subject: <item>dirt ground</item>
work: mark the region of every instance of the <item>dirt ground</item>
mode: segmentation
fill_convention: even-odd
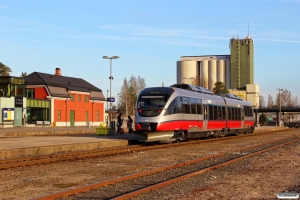
[[[178,199],[248,199],[278,199],[278,193],[300,193],[300,141],[291,147],[284,147],[251,159],[249,165],[246,165],[241,169],[236,172],[227,174],[227,175],[219,177],[213,177],[206,188],[196,188],[192,190],[188,196],[182,196]]]
[[[177,148],[160,149],[125,155],[80,160],[67,162],[63,162],[4,170],[0,170],[0,199],[31,199],[93,183],[99,182],[134,173],[193,159],[196,157],[201,157],[216,152],[252,145],[258,142],[268,141],[277,137],[290,136],[295,133],[278,133],[270,135],[262,136],[257,136],[254,142],[254,137],[250,138],[238,138],[234,140],[218,141],[211,143],[202,143],[198,146],[184,146]],[[221,173],[223,175],[211,176],[204,187],[193,188],[182,195],[174,193],[169,199],[221,199],[244,199],[248,200],[257,199],[276,199],[279,192],[300,192],[300,141],[295,144],[268,152],[250,159],[245,163],[239,164],[238,168],[232,171]],[[296,133],[300,136],[300,130]]]

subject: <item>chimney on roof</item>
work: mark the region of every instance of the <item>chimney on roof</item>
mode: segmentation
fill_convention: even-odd
[[[60,73],[61,69],[60,68],[56,68],[55,70],[55,74],[53,75],[61,76],[61,71]]]

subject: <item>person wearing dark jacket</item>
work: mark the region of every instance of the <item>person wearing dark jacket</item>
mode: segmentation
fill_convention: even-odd
[[[122,117],[122,113],[119,113],[117,119],[117,124],[118,122],[117,127],[117,133],[121,133],[120,132],[122,126],[123,120],[121,117]]]
[[[129,134],[133,133],[132,127],[133,121],[131,117],[129,116],[128,115],[127,124],[128,132]]]

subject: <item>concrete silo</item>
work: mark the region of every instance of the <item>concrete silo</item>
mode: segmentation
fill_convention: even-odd
[[[197,74],[199,74],[199,71],[198,62],[194,60],[186,60],[184,61],[178,61],[177,64],[177,84],[185,83],[188,84],[194,84],[196,77]]]
[[[203,60],[201,61],[200,70],[201,71],[200,73],[201,77],[200,75],[200,86],[207,88],[208,88],[208,60]]]
[[[213,91],[214,85],[217,81],[217,61],[215,60],[209,60],[208,65],[208,89],[212,91]]]
[[[225,84],[225,60],[218,60],[217,63],[217,82],[221,82]]]

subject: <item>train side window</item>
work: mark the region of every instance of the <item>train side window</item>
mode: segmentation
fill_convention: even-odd
[[[244,106],[244,108],[245,116],[249,116],[249,107],[248,106]]]
[[[177,97],[177,109],[178,113],[184,113],[183,98],[184,97]]]
[[[253,115],[253,109],[254,108],[250,107],[250,114],[251,118]]]
[[[209,117],[208,118],[209,120],[213,120],[214,118],[214,106],[210,105],[209,104],[208,109]]]
[[[223,105],[222,110],[222,120],[225,120],[226,119],[226,115],[225,108]]]
[[[185,97],[183,99],[184,113],[189,114],[192,112],[189,110],[191,110],[190,105],[189,98]]]
[[[165,115],[167,115],[176,114],[177,112],[177,108],[176,99],[174,99],[170,104]]]
[[[233,117],[232,115],[232,120],[237,120],[237,113],[236,108],[232,108],[232,113]]]
[[[240,120],[241,118],[241,109],[239,108],[236,109],[237,112],[236,117],[237,115],[237,120]]]
[[[194,98],[190,98],[191,112],[191,114],[197,114],[196,105],[197,105],[195,99]]]
[[[214,120],[218,120],[218,107],[216,106],[214,106]]]
[[[228,108],[228,120],[232,120],[232,108]]]
[[[203,114],[202,103],[200,99],[196,99],[197,113],[198,114]]]
[[[222,120],[222,107],[217,107],[217,120]]]
[[[246,110],[245,116],[252,117],[253,115],[253,108],[250,106],[245,106],[245,112]]]
[[[178,110],[177,103],[176,99],[174,99],[173,102],[173,108],[172,106],[173,112],[171,113],[176,114],[178,112],[177,108]]]

